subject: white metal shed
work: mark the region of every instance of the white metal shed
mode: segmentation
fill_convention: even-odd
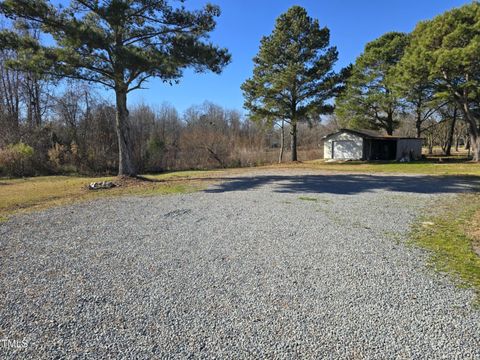
[[[422,139],[416,138],[390,136],[382,135],[374,131],[368,130],[358,130],[342,129],[337,132],[330,134],[324,138],[324,159],[347,160],[399,160],[404,159],[413,160],[417,160],[421,158],[422,144]]]

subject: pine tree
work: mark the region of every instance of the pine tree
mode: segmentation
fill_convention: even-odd
[[[383,129],[391,136],[399,124],[398,115],[402,107],[402,99],[394,90],[396,79],[395,69],[403,54],[408,42],[408,35],[403,33],[390,32],[367,44],[364,51],[357,59],[352,69],[352,75],[347,81],[346,90],[338,100],[336,104],[336,113],[341,123],[346,124],[350,127],[362,128]]]
[[[474,161],[480,161],[480,25],[480,3],[475,1],[470,4],[454,9],[436,17],[432,20],[419,23],[412,33],[412,39],[402,60],[405,65],[407,81],[411,81],[416,78],[419,72],[425,72],[429,80],[436,87],[435,98],[447,101],[453,101],[468,126]]]
[[[99,84],[114,90],[116,102],[116,123],[119,152],[119,175],[135,176],[137,172],[132,153],[132,142],[130,138],[127,105],[127,96],[130,92],[141,88],[149,78],[157,77],[172,84],[182,77],[182,70],[190,66],[199,72],[208,70],[219,73],[230,60],[229,52],[208,42],[208,35],[216,26],[215,18],[221,14],[217,6],[209,5],[198,11],[188,11],[182,6],[171,6],[168,1],[150,0],[72,0],[69,7],[54,6],[49,0],[5,0],[0,2],[0,12],[12,20],[22,20],[39,25],[42,32],[51,36],[55,44],[47,46],[32,38],[24,37],[7,30],[0,33],[0,46],[17,50],[22,56],[10,65],[18,68],[27,69],[64,78],[71,78]]]
[[[255,121],[264,121],[271,122],[284,120],[290,125],[291,137],[292,161],[297,161],[297,124],[301,121],[313,121],[319,119],[319,115],[331,112],[333,108],[328,101],[339,91],[341,82],[341,75],[335,73],[332,69],[338,57],[337,48],[329,46],[329,29],[325,27],[320,28],[318,20],[310,18],[305,9],[299,6],[294,6],[277,19],[275,28],[271,35],[262,38],[259,52],[254,59],[254,69],[252,78],[248,79],[242,86],[245,99],[245,106],[250,112],[251,119]]]

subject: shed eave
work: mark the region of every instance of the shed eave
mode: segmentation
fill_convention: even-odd
[[[375,136],[366,134],[360,131],[353,130],[349,129],[341,129],[338,131],[330,134],[323,137],[322,140],[326,140],[330,139],[330,138],[342,133],[349,133],[360,137],[364,139],[379,140],[386,140],[391,141],[403,139],[414,140],[419,140],[423,141],[425,139],[421,138],[409,137],[386,136]]]

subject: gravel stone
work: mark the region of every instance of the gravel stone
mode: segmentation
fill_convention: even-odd
[[[253,171],[194,194],[165,196],[110,198],[58,208],[16,217],[0,225],[0,287],[0,358],[139,358],[231,358],[416,359],[433,358],[456,359],[480,359],[480,311],[473,306],[474,291],[456,286],[451,277],[436,273],[426,266],[427,252],[404,244],[410,227],[428,206],[441,197],[451,196],[476,185],[471,179],[412,176],[329,174],[292,170],[272,172]]]

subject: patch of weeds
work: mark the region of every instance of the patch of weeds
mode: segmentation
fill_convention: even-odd
[[[350,223],[347,225],[353,228],[355,228],[362,229],[371,230],[372,228],[364,223],[363,223],[359,221],[355,221]]]
[[[153,183],[152,185],[128,189],[124,189],[116,194],[112,192],[112,196],[119,195],[128,195],[147,196],[162,195],[173,194],[190,193],[196,191],[201,187],[188,184]]]
[[[473,237],[469,235],[469,225],[473,216],[480,208],[480,198],[478,194],[462,194],[455,198],[450,198],[435,208],[436,214],[424,217],[412,230],[411,243],[430,251],[429,263],[437,271],[451,274],[460,281],[460,285],[473,288],[477,293],[477,303],[480,303],[480,258],[473,248]]]
[[[314,201],[314,202],[318,201],[318,199],[313,197],[303,196],[301,196],[297,199],[305,201]]]
[[[332,200],[326,199],[318,199],[319,202],[326,204],[332,203]]]
[[[388,238],[395,242],[396,245],[398,245],[402,243],[404,239],[404,235],[397,232],[391,231],[384,231],[383,234]]]

